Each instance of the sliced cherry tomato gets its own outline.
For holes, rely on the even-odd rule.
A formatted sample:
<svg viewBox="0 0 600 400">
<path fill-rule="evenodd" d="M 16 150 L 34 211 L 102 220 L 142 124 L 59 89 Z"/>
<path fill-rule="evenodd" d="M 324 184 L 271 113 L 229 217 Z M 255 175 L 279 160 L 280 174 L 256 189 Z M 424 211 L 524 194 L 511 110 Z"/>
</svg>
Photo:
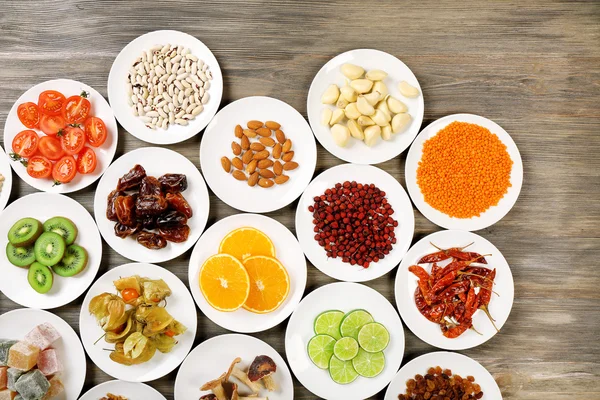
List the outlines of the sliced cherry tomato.
<svg viewBox="0 0 600 400">
<path fill-rule="evenodd" d="M 58 132 L 65 128 L 66 122 L 62 115 L 50 115 L 42 114 L 39 124 L 39 128 L 47 135 L 56 136 Z"/>
<path fill-rule="evenodd" d="M 94 172 L 97 164 L 97 159 L 94 150 L 89 147 L 84 147 L 78 155 L 77 162 L 77 169 L 79 173 L 84 174 L 88 174 Z"/>
<path fill-rule="evenodd" d="M 22 157 L 27 158 L 33 156 L 36 152 L 38 148 L 39 141 L 39 137 L 35 131 L 31 130 L 25 130 L 18 133 L 15 137 L 12 142 L 12 146 L 13 152 Z"/>
<path fill-rule="evenodd" d="M 53 90 L 46 90 L 39 95 L 38 102 L 38 106 L 41 113 L 48 115 L 56 115 L 60 114 L 63 106 L 66 100 L 65 96 L 61 93 L 57 91 Z"/>
<path fill-rule="evenodd" d="M 85 133 L 81 128 L 73 126 L 67 126 L 63 131 L 63 132 L 60 136 L 61 141 L 61 145 L 64 151 L 68 155 L 73 155 L 79 153 L 85 145 Z"/>
<path fill-rule="evenodd" d="M 87 119 L 84 124 L 84 131 L 91 146 L 97 147 L 101 146 L 105 142 L 107 138 L 107 132 L 106 127 L 102 119 L 92 116 Z"/>
<path fill-rule="evenodd" d="M 91 106 L 90 102 L 87 98 L 87 93 L 82 91 L 82 94 L 69 97 L 64 103 L 62 109 L 62 114 L 68 123 L 72 124 L 73 123 L 83 122 L 88 116 L 90 112 Z"/>
<path fill-rule="evenodd" d="M 121 291 L 121 294 L 125 302 L 128 302 L 132 300 L 136 299 L 140 296 L 137 290 L 136 290 L 132 288 L 128 288 Z"/>
<path fill-rule="evenodd" d="M 171 337 L 175 336 L 175 332 L 171 330 L 166 330 L 164 334 L 170 337 Z"/>
<path fill-rule="evenodd" d="M 39 139 L 38 149 L 42 156 L 55 161 L 60 159 L 65 155 L 64 151 L 61 146 L 61 141 L 55 137 L 51 136 L 44 136 Z"/>
<path fill-rule="evenodd" d="M 32 129 L 37 127 L 39 123 L 40 119 L 40 111 L 38 107 L 35 103 L 31 102 L 27 102 L 19 105 L 17 111 L 18 117 L 22 124 L 28 128 Z"/>
<path fill-rule="evenodd" d="M 52 162 L 45 157 L 41 156 L 33 156 L 28 160 L 27 165 L 27 173 L 32 177 L 38 179 L 44 178 L 48 178 L 52 173 Z"/>
<path fill-rule="evenodd" d="M 62 158 L 55 164 L 52 170 L 52 176 L 55 181 L 59 183 L 67 183 L 71 181 L 75 177 L 77 173 L 77 168 L 75 159 L 69 155 Z"/>
</svg>

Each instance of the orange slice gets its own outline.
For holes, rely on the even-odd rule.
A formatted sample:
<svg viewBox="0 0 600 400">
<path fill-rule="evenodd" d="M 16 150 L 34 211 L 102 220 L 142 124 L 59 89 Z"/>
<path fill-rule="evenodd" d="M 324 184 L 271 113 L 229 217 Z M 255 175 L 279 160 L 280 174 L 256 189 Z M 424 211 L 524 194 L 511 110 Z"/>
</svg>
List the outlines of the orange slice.
<svg viewBox="0 0 600 400">
<path fill-rule="evenodd" d="M 260 230 L 250 227 L 242 227 L 232 231 L 224 237 L 219 246 L 219 253 L 229 254 L 241 261 L 251 256 L 255 256 L 259 255 L 271 257 L 275 257 L 275 248 L 273 243 L 269 237 Z"/>
<path fill-rule="evenodd" d="M 230 312 L 238 309 L 247 301 L 250 291 L 250 279 L 248 274 L 240 261 L 234 257 L 228 254 L 218 254 L 212 256 L 205 261 L 200 270 L 199 275 L 199 285 L 202 293 L 209 304 L 214 308 L 220 311 Z"/>
<path fill-rule="evenodd" d="M 268 313 L 277 309 L 285 300 L 289 294 L 290 286 L 290 280 L 286 269 L 277 259 L 265 256 L 253 256 L 245 259 L 243 264 L 247 271 L 250 278 L 250 293 L 243 307 L 247 310 L 256 313 Z"/>
</svg>

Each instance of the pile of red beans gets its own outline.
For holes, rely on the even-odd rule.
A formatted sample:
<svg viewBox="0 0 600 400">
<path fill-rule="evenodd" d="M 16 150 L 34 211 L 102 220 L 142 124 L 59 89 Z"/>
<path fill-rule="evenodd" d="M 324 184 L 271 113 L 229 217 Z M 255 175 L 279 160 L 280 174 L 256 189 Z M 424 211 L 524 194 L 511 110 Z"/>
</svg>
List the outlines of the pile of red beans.
<svg viewBox="0 0 600 400">
<path fill-rule="evenodd" d="M 314 197 L 314 204 L 308 208 L 313 215 L 314 230 L 315 234 L 314 238 L 325 250 L 328 257 L 333 258 L 341 258 L 343 262 L 368 268 L 372 262 L 377 262 L 390 253 L 396 241 L 394 230 L 399 224 L 392 216 L 394 211 L 386 198 L 386 193 L 372 184 L 361 184 L 354 181 L 346 181 L 326 190 L 321 196 Z"/>
</svg>

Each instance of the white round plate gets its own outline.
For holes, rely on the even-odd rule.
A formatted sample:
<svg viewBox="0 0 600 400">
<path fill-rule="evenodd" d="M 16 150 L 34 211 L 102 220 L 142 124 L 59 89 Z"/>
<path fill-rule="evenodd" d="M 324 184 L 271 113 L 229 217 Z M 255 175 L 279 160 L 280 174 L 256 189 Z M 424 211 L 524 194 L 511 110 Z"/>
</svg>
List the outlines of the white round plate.
<svg viewBox="0 0 600 400">
<path fill-rule="evenodd" d="M 405 340 L 402 323 L 394 307 L 378 292 L 364 285 L 355 283 L 338 282 L 323 286 L 313 291 L 302 300 L 290 319 L 286 332 L 285 341 L 286 355 L 292 371 L 301 384 L 316 396 L 330 400 L 366 399 L 374 395 L 384 388 L 391 380 L 399 368 L 404 354 Z M 329 310 L 340 310 L 346 313 L 356 309 L 363 309 L 371 313 L 375 321 L 384 325 L 390 333 L 390 342 L 384 351 L 386 362 L 384 370 L 377 376 L 373 378 L 358 377 L 354 382 L 344 385 L 337 384 L 331 379 L 328 371 L 319 369 L 310 359 L 307 353 L 307 346 L 310 339 L 315 336 L 313 328 L 315 318 L 322 312 Z"/>
<path fill-rule="evenodd" d="M 38 325 L 45 323 L 50 323 L 62 337 L 51 346 L 56 350 L 63 367 L 63 371 L 61 377 L 64 387 L 63 393 L 53 398 L 53 400 L 69 400 L 78 398 L 84 384 L 87 366 L 84 352 L 79 338 L 77 334 L 69 324 L 59 317 L 49 312 L 36 309 L 17 309 L 0 315 L 0 337 L 5 339 L 20 340 L 34 328 Z"/>
<path fill-rule="evenodd" d="M 278 352 L 268 344 L 256 338 L 247 335 L 235 334 L 225 334 L 208 339 L 196 347 L 187 357 L 180 368 L 175 381 L 174 398 L 178 400 L 196 400 L 201 396 L 210 392 L 202 392 L 198 389 L 205 383 L 215 379 L 228 370 L 231 363 L 237 356 L 243 360 L 237 365 L 243 369 L 247 368 L 257 355 L 266 355 L 272 358 L 277 367 L 276 373 L 272 375 L 277 387 L 277 391 L 269 392 L 264 390 L 259 394 L 272 400 L 292 400 L 294 396 L 294 389 L 291 374 L 285 362 Z M 231 378 L 238 386 L 240 394 L 249 394 L 249 390 L 246 386 L 235 378 Z"/>
<path fill-rule="evenodd" d="M 119 396 L 122 396 L 132 400 L 138 399 L 155 400 L 166 400 L 166 398 L 156 390 L 149 386 L 142 383 L 114 380 L 99 384 L 85 393 L 79 400 L 98 400 L 105 397 L 109 393 Z"/>
<path fill-rule="evenodd" d="M 513 207 L 519 195 L 523 180 L 523 166 L 519 150 L 510 135 L 500 126 L 487 118 L 470 114 L 455 114 L 438 119 L 422 130 L 415 140 L 408 153 L 405 166 L 405 175 L 407 187 L 411 198 L 415 205 L 424 216 L 433 223 L 447 229 L 457 229 L 469 231 L 481 230 L 494 224 L 503 218 Z M 510 181 L 512 185 L 497 205 L 490 208 L 478 217 L 466 218 L 455 218 L 441 212 L 426 203 L 417 182 L 417 168 L 422 156 L 423 145 L 425 141 L 434 136 L 443 128 L 455 121 L 473 123 L 485 127 L 498 136 L 501 142 L 507 146 L 507 152 L 514 163 L 512 167 Z"/>
<path fill-rule="evenodd" d="M 223 90 L 223 78 L 217 59 L 206 45 L 196 38 L 188 34 L 172 30 L 160 30 L 147 33 L 135 39 L 125 46 L 115 59 L 111 68 L 107 85 L 108 97 L 117 119 L 124 129 L 137 138 L 146 142 L 156 144 L 172 144 L 184 141 L 194 136 L 204 129 L 216 113 L 221 101 Z M 208 92 L 210 97 L 202 112 L 186 126 L 176 125 L 169 126 L 167 130 L 161 129 L 153 130 L 147 127 L 141 119 L 134 115 L 128 103 L 127 85 L 129 70 L 137 58 L 145 51 L 156 45 L 165 44 L 181 45 L 190 49 L 192 55 L 196 56 L 207 65 L 213 76 Z"/>
<path fill-rule="evenodd" d="M 484 394 L 481 400 L 501 400 L 502 396 L 499 387 L 491 374 L 480 364 L 476 361 L 464 355 L 451 352 L 433 352 L 418 357 L 405 364 L 396 375 L 386 390 L 385 400 L 397 400 L 399 394 L 406 394 L 406 381 L 413 379 L 418 374 L 424 376 L 429 368 L 439 366 L 443 369 L 450 369 L 453 374 L 457 374 L 464 378 L 470 375 L 475 378 L 475 383 L 479 384 Z"/>
<path fill-rule="evenodd" d="M 84 347 L 91 360 L 104 372 L 117 379 L 133 382 L 146 382 L 161 378 L 175 369 L 185 358 L 191 349 L 196 334 L 197 324 L 197 317 L 192 299 L 187 288 L 179 278 L 164 268 L 152 264 L 142 263 L 132 263 L 122 265 L 108 271 L 95 282 L 86 295 L 80 313 L 79 323 L 81 336 Z M 114 346 L 101 340 L 94 344 L 104 333 L 94 316 L 89 313 L 89 305 L 93 297 L 106 292 L 115 293 L 114 281 L 123 277 L 127 277 L 137 275 L 151 279 L 163 279 L 172 291 L 172 295 L 167 298 L 167 311 L 178 321 L 187 327 L 187 331 L 182 335 L 177 337 L 178 343 L 170 353 L 163 354 L 157 351 L 151 360 L 142 364 L 130 366 L 122 365 L 112 361 L 109 357 L 110 352 L 105 350 Z"/>
<path fill-rule="evenodd" d="M 264 331 L 279 324 L 292 313 L 301 299 L 306 286 L 307 276 L 306 261 L 298 242 L 292 233 L 283 225 L 277 221 L 265 216 L 254 214 L 238 214 L 223 219 L 215 223 L 203 234 L 193 250 L 190 260 L 188 274 L 192 295 L 201 311 L 211 320 L 223 328 L 238 332 L 249 333 Z M 199 271 L 205 260 L 218 252 L 220 242 L 230 231 L 243 227 L 253 227 L 265 233 L 273 242 L 275 246 L 277 259 L 283 264 L 289 274 L 290 282 L 290 291 L 286 300 L 275 311 L 265 314 L 256 314 L 241 308 L 233 312 L 222 312 L 215 309 L 207 302 L 199 287 Z"/>
<path fill-rule="evenodd" d="M 198 239 L 205 228 L 208 218 L 210 204 L 207 188 L 202 176 L 196 166 L 184 156 L 174 151 L 162 148 L 152 147 L 135 149 L 123 155 L 112 164 L 98 184 L 94 200 L 94 212 L 99 229 L 104 239 L 113 250 L 125 257 L 137 262 L 153 262 L 157 263 L 167 261 L 179 256 L 191 248 Z M 140 164 L 146 171 L 147 175 L 157 178 L 167 173 L 186 174 L 188 187 L 182 194 L 192 207 L 193 215 L 187 222 L 191 230 L 187 241 L 180 243 L 169 242 L 165 248 L 157 250 L 148 249 L 140 244 L 132 237 L 122 239 L 116 236 L 114 232 L 115 222 L 108 220 L 106 216 L 107 196 L 116 188 L 118 180 L 136 165 Z"/>
<path fill-rule="evenodd" d="M 454 230 L 445 230 L 433 233 L 420 240 L 408 251 L 397 272 L 395 284 L 395 293 L 396 303 L 404 322 L 413 333 L 426 343 L 439 348 L 450 350 L 461 350 L 478 346 L 493 337 L 497 332 L 483 311 L 477 310 L 473 317 L 473 325 L 481 335 L 472 330 L 468 330 L 458 337 L 453 339 L 444 337 L 439 325 L 428 320 L 420 314 L 415 304 L 414 297 L 418 279 L 415 275 L 408 271 L 409 267 L 417 262 L 422 256 L 438 251 L 431 243 L 441 248 L 461 247 L 473 243 L 464 250 L 486 255 L 487 263 L 486 267 L 497 270 L 495 280 L 494 290 L 499 296 L 493 294 L 488 307 L 490 313 L 495 319 L 496 326 L 501 329 L 508 317 L 512 307 L 514 296 L 514 284 L 510 268 L 502 254 L 492 243 L 480 236 L 470 232 Z M 420 264 L 429 273 L 432 266 L 428 264 Z M 437 263 L 441 266 L 445 266 L 450 260 Z"/>
<path fill-rule="evenodd" d="M 303 250 L 310 262 L 322 272 L 331 277 L 339 280 L 355 282 L 362 282 L 375 279 L 386 274 L 399 264 L 411 243 L 414 231 L 414 215 L 410 200 L 404 189 L 396 179 L 386 172 L 374 166 L 350 164 L 343 164 L 331 168 L 323 172 L 313 180 L 304 192 L 299 202 L 295 219 L 296 233 Z M 367 270 L 357 265 L 342 262 L 340 258 L 328 258 L 325 251 L 314 239 L 314 226 L 312 213 L 307 209 L 314 204 L 313 197 L 322 195 L 325 190 L 345 181 L 354 181 L 358 183 L 367 184 L 373 183 L 380 189 L 386 192 L 386 197 L 394 210 L 393 218 L 399 222 L 395 230 L 397 241 L 390 253 L 377 263 L 372 263 Z"/>
<path fill-rule="evenodd" d="M 409 67 L 393 55 L 378 50 L 368 49 L 357 49 L 340 54 L 329 61 L 319 70 L 310 87 L 307 100 L 308 119 L 316 137 L 323 147 L 335 156 L 345 161 L 360 164 L 377 164 L 391 159 L 402 153 L 411 143 L 419 131 L 424 116 L 424 101 L 423 94 L 417 79 Z M 347 78 L 342 74 L 340 67 L 346 63 L 352 63 L 362 67 L 367 71 L 374 69 L 381 69 L 389 74 L 383 81 L 388 88 L 390 94 L 405 103 L 412 118 L 412 122 L 404 132 L 394 135 L 390 141 L 379 140 L 373 147 L 368 147 L 364 142 L 351 138 L 346 147 L 339 147 L 333 140 L 329 126 L 323 126 L 320 122 L 322 110 L 327 107 L 333 110 L 336 106 L 322 104 L 321 97 L 329 85 L 335 84 L 343 86 Z M 420 90 L 421 94 L 418 98 L 405 98 L 399 93 L 398 84 L 402 81 L 406 81 Z"/>
<path fill-rule="evenodd" d="M 116 151 L 118 139 L 118 128 L 111 107 L 101 94 L 91 87 L 83 83 L 67 79 L 56 79 L 47 81 L 34 86 L 21 95 L 12 107 L 7 117 L 4 130 L 4 148 L 7 154 L 12 153 L 12 141 L 19 132 L 30 129 L 22 124 L 18 118 L 17 109 L 20 104 L 27 102 L 38 103 L 39 94 L 46 90 L 57 90 L 67 97 L 78 95 L 83 91 L 88 92 L 91 105 L 90 115 L 101 118 L 106 126 L 108 134 L 105 144 L 97 148 L 92 147 L 97 157 L 97 165 L 95 171 L 90 174 L 79 174 L 69 183 L 54 186 L 53 179 L 35 179 L 28 175 L 26 168 L 19 162 L 11 160 L 11 165 L 20 178 L 32 187 L 41 191 L 56 193 L 71 193 L 87 187 L 96 181 L 106 170 L 112 161 Z M 46 136 L 40 129 L 34 129 L 40 137 Z"/>
<path fill-rule="evenodd" d="M 10 204 L 2 213 L 0 219 L 0 234 L 2 251 L 0 255 L 2 276 L 0 280 L 0 290 L 13 301 L 25 307 L 44 309 L 53 309 L 69 303 L 78 298 L 90 285 L 96 276 L 102 257 L 102 242 L 96 226 L 93 219 L 87 210 L 76 201 L 63 195 L 44 193 L 35 193 L 23 197 Z M 43 223 L 54 216 L 62 216 L 72 220 L 78 229 L 78 233 L 75 243 L 85 249 L 88 254 L 88 263 L 85 269 L 77 275 L 72 277 L 61 277 L 54 274 L 53 285 L 50 291 L 44 294 L 37 293 L 29 284 L 27 279 L 28 269 L 14 266 L 8 261 L 4 250 L 7 243 L 7 234 L 13 224 L 22 218 L 33 217 Z"/>
<path fill-rule="evenodd" d="M 310 127 L 301 114 L 287 103 L 270 97 L 256 96 L 238 100 L 221 109 L 204 132 L 200 148 L 200 158 L 201 168 L 210 188 L 223 202 L 241 211 L 261 213 L 275 211 L 288 205 L 298 198 L 311 180 L 315 170 L 317 154 L 315 141 Z M 292 142 L 292 149 L 295 154 L 293 161 L 298 163 L 299 167 L 286 173 L 291 178 L 284 184 L 265 189 L 258 186 L 250 187 L 246 181 L 239 181 L 225 173 L 221 165 L 221 157 L 233 158 L 231 147 L 232 141 L 240 142 L 234 135 L 234 128 L 238 124 L 245 128 L 249 120 L 275 121 L 281 124 L 281 128 Z"/>
<path fill-rule="evenodd" d="M 4 176 L 4 181 L 1 185 L 0 192 L 0 211 L 4 209 L 9 200 L 10 195 L 12 187 L 12 173 L 9 159 L 4 151 L 0 145 L 0 175 Z"/>
</svg>

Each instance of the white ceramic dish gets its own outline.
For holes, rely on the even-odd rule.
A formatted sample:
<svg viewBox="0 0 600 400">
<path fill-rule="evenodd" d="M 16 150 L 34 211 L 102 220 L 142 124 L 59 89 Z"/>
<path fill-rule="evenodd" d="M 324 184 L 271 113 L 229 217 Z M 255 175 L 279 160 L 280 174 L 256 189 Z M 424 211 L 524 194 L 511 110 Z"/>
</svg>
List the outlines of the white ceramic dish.
<svg viewBox="0 0 600 400">
<path fill-rule="evenodd" d="M 103 398 L 109 393 L 122 396 L 132 400 L 138 399 L 153 400 L 166 400 L 166 398 L 156 390 L 146 384 L 140 383 L 114 380 L 99 384 L 85 393 L 79 400 L 97 400 Z"/>
<path fill-rule="evenodd" d="M 65 79 L 57 79 L 44 82 L 34 86 L 21 95 L 11 109 L 7 117 L 4 129 L 4 148 L 7 154 L 12 153 L 12 141 L 19 132 L 28 129 L 18 120 L 17 109 L 20 104 L 27 102 L 38 103 L 39 94 L 46 90 L 57 90 L 67 97 L 74 95 L 78 95 L 83 91 L 89 92 L 88 98 L 92 106 L 90 114 L 100 118 L 104 121 L 108 134 L 106 142 L 98 148 L 92 147 L 97 157 L 97 165 L 95 171 L 90 174 L 77 174 L 75 178 L 67 184 L 55 185 L 52 179 L 35 179 L 28 175 L 26 168 L 19 162 L 11 161 L 12 167 L 22 180 L 37 190 L 54 193 L 71 193 L 87 187 L 93 183 L 107 170 L 115 155 L 118 139 L 118 128 L 111 107 L 101 94 L 91 87 L 81 82 Z M 46 135 L 40 130 L 34 129 L 40 137 Z"/>
<path fill-rule="evenodd" d="M 104 239 L 113 250 L 125 257 L 137 262 L 162 262 L 170 260 L 179 256 L 191 248 L 198 239 L 205 228 L 208 217 L 210 204 L 207 189 L 202 176 L 195 165 L 185 157 L 175 151 L 154 147 L 147 147 L 131 151 L 122 156 L 113 163 L 98 184 L 94 200 L 94 211 L 99 229 Z M 178 173 L 187 175 L 188 188 L 182 193 L 193 209 L 193 217 L 187 220 L 191 230 L 187 241 L 180 243 L 169 242 L 165 248 L 157 250 L 150 250 L 141 245 L 132 237 L 121 239 L 114 234 L 114 222 L 107 219 L 106 214 L 107 198 L 111 191 L 115 190 L 119 179 L 138 163 L 146 170 L 147 175 L 158 178 L 167 173 Z"/>
<path fill-rule="evenodd" d="M 464 250 L 474 252 L 484 255 L 491 254 L 485 258 L 488 263 L 485 267 L 497 270 L 493 289 L 499 296 L 493 294 L 488 307 L 490 313 L 495 320 L 496 326 L 501 329 L 508 317 L 512 307 L 514 296 L 514 284 L 510 268 L 502 254 L 494 245 L 482 237 L 471 232 L 454 230 L 444 230 L 429 235 L 419 241 L 408 251 L 397 272 L 395 284 L 395 293 L 396 303 L 404 322 L 412 332 L 422 340 L 431 345 L 440 348 L 450 350 L 462 350 L 477 346 L 492 338 L 497 332 L 483 311 L 477 310 L 473 316 L 473 325 L 481 334 L 469 329 L 458 337 L 453 339 L 444 337 L 439 325 L 428 320 L 420 314 L 415 304 L 414 297 L 418 279 L 415 275 L 408 271 L 409 267 L 417 262 L 422 256 L 438 251 L 431 243 L 443 249 L 454 247 L 461 247 L 473 243 Z M 430 272 L 432 266 L 428 264 L 421 264 L 426 271 Z M 450 260 L 437 263 L 441 266 L 445 266 Z"/>
<path fill-rule="evenodd" d="M 523 166 L 519 150 L 510 135 L 500 126 L 487 118 L 470 114 L 455 114 L 444 117 L 433 122 L 420 132 L 410 149 L 406 159 L 405 172 L 406 184 L 411 198 L 415 205 L 426 218 L 435 224 L 447 229 L 457 229 L 469 231 L 477 231 L 493 225 L 504 217 L 513 207 L 519 195 L 523 180 Z M 507 145 L 507 151 L 513 163 L 510 180 L 512 186 L 508 189 L 508 193 L 503 197 L 497 205 L 490 208 L 478 217 L 466 218 L 454 218 L 435 209 L 425 202 L 424 197 L 417 183 L 417 173 L 418 165 L 421 159 L 424 142 L 434 136 L 443 128 L 455 121 L 474 123 L 489 129 L 492 133 L 496 134 L 503 144 Z"/>
<path fill-rule="evenodd" d="M 310 184 L 304 192 L 299 202 L 295 217 L 296 231 L 300 243 L 304 252 L 313 265 L 330 277 L 343 281 L 362 282 L 372 280 L 382 276 L 397 266 L 410 246 L 414 231 L 414 216 L 410 199 L 398 181 L 388 173 L 374 166 L 350 164 L 343 164 L 331 168 L 318 175 Z M 371 263 L 368 269 L 342 262 L 340 258 L 327 258 L 325 250 L 314 239 L 314 226 L 312 213 L 307 209 L 314 204 L 313 197 L 322 195 L 326 189 L 334 187 L 336 183 L 342 183 L 349 180 L 365 184 L 373 183 L 380 189 L 386 192 L 386 197 L 395 211 L 392 217 L 398 221 L 398 225 L 395 229 L 397 242 L 388 256 L 376 263 Z"/>
<path fill-rule="evenodd" d="M 443 369 L 450 369 L 453 374 L 457 374 L 464 378 L 470 375 L 475 378 L 475 383 L 479 384 L 484 394 L 481 400 L 502 400 L 502 395 L 499 388 L 492 375 L 480 364 L 476 361 L 464 355 L 451 352 L 432 352 L 416 358 L 404 365 L 396 375 L 388 387 L 385 394 L 385 400 L 397 400 L 399 394 L 406 394 L 406 381 L 414 378 L 416 374 L 425 375 L 430 367 L 440 366 Z"/>
<path fill-rule="evenodd" d="M 238 100 L 221 109 L 206 129 L 200 146 L 200 160 L 202 171 L 210 188 L 223 202 L 241 211 L 262 213 L 274 211 L 283 208 L 298 198 L 311 180 L 315 170 L 317 154 L 315 141 L 310 127 L 299 112 L 286 103 L 270 97 L 256 96 Z M 275 121 L 281 124 L 281 129 L 292 142 L 292 149 L 295 154 L 293 161 L 298 163 L 300 167 L 285 173 L 291 178 L 284 184 L 265 189 L 257 186 L 251 187 L 244 181 L 238 181 L 224 172 L 220 160 L 224 155 L 231 159 L 234 157 L 231 148 L 232 141 L 240 142 L 234 135 L 234 127 L 239 124 L 244 128 L 249 120 Z"/>
<path fill-rule="evenodd" d="M 181 142 L 194 136 L 207 126 L 217 111 L 220 104 L 223 91 L 223 78 L 217 59 L 206 45 L 196 38 L 188 34 L 172 30 L 161 30 L 147 33 L 135 39 L 124 47 L 114 61 L 110 71 L 107 87 L 109 100 L 117 119 L 124 129 L 140 140 L 155 144 L 172 144 Z M 127 83 L 129 71 L 136 59 L 145 51 L 156 45 L 161 44 L 181 45 L 190 49 L 192 54 L 202 60 L 208 65 L 213 77 L 209 91 L 210 98 L 203 111 L 186 126 L 176 125 L 169 126 L 167 130 L 159 129 L 153 130 L 147 127 L 142 120 L 133 114 L 131 108 L 128 104 Z"/>
<path fill-rule="evenodd" d="M 423 94 L 417 79 L 409 67 L 393 55 L 378 50 L 368 49 L 357 49 L 340 54 L 329 61 L 319 70 L 312 83 L 308 93 L 307 104 L 308 119 L 318 141 L 333 155 L 345 161 L 360 164 L 377 164 L 391 159 L 402 153 L 411 143 L 419 131 L 424 116 L 424 101 Z M 323 108 L 330 107 L 333 111 L 334 107 L 322 104 L 321 97 L 329 85 L 336 84 L 340 87 L 344 85 L 346 78 L 339 69 L 344 63 L 351 63 L 362 67 L 367 71 L 373 69 L 381 69 L 389 74 L 384 81 L 391 95 L 400 100 L 407 105 L 412 121 L 404 132 L 393 135 L 392 140 L 388 141 L 379 140 L 377 144 L 370 148 L 364 142 L 351 138 L 346 147 L 339 147 L 333 140 L 329 127 L 321 125 L 320 121 Z M 398 87 L 399 81 L 405 81 L 420 90 L 421 94 L 418 98 L 406 98 L 400 94 Z"/>
<path fill-rule="evenodd" d="M 90 358 L 101 370 L 117 379 L 133 382 L 146 382 L 161 378 L 175 369 L 185 358 L 191 349 L 196 334 L 197 324 L 197 317 L 192 298 L 187 288 L 179 278 L 164 268 L 152 264 L 140 263 L 130 263 L 109 270 L 94 283 L 86 295 L 81 309 L 79 321 L 81 335 L 85 350 Z M 167 298 L 167 311 L 178 321 L 187 327 L 187 332 L 177 337 L 178 342 L 170 353 L 163 354 L 157 351 L 151 360 L 142 364 L 130 366 L 125 366 L 112 361 L 109 357 L 110 352 L 103 349 L 112 349 L 113 345 L 101 340 L 94 344 L 103 333 L 94 316 L 89 313 L 89 305 L 93 297 L 106 292 L 115 293 L 113 281 L 123 277 L 135 275 L 152 279 L 163 279 L 172 291 L 172 295 Z"/>
<path fill-rule="evenodd" d="M 7 260 L 5 251 L 0 252 L 0 268 L 3 277 L 0 281 L 0 290 L 13 301 L 25 307 L 44 309 L 53 309 L 69 303 L 76 299 L 90 286 L 98 271 L 102 256 L 102 242 L 93 218 L 84 207 L 74 200 L 63 195 L 44 193 L 35 193 L 23 197 L 13 202 L 2 213 L 0 219 L 0 230 L 1 246 L 4 251 L 7 241 L 7 234 L 13 224 L 22 218 L 31 217 L 38 219 L 42 223 L 55 216 L 63 216 L 74 222 L 78 229 L 78 235 L 74 243 L 81 246 L 88 252 L 88 263 L 85 269 L 77 275 L 72 277 L 61 277 L 55 274 L 53 278 L 53 285 L 49 292 L 42 294 L 35 291 L 29 284 L 27 280 L 28 269 L 14 266 Z"/>
<path fill-rule="evenodd" d="M 87 366 L 86 361 L 85 354 L 78 336 L 71 326 L 61 318 L 49 312 L 35 309 L 17 309 L 0 315 L 0 338 L 16 340 L 23 340 L 24 336 L 32 330 L 36 326 L 47 322 L 51 324 L 58 332 L 62 337 L 51 346 L 55 349 L 63 367 L 61 378 L 65 389 L 63 393 L 53 398 L 52 400 L 69 400 L 78 398 L 84 384 Z"/>
<path fill-rule="evenodd" d="M 210 392 L 202 392 L 198 389 L 205 383 L 217 378 L 228 369 L 232 361 L 237 357 L 241 358 L 240 368 L 246 369 L 257 355 L 267 355 L 272 358 L 277 367 L 276 373 L 272 375 L 277 387 L 277 391 L 269 392 L 264 390 L 259 394 L 272 400 L 292 400 L 294 396 L 294 389 L 291 374 L 285 362 L 278 352 L 268 344 L 254 337 L 238 334 L 227 334 L 210 338 L 199 345 L 188 355 L 178 372 L 175 383 L 174 396 L 175 400 L 196 400 L 201 396 Z M 238 384 L 240 394 L 249 394 L 249 389 L 242 383 L 232 376 L 231 381 Z"/>
<path fill-rule="evenodd" d="M 9 200 L 12 187 L 12 171 L 10 166 L 10 162 L 8 157 L 0 145 L 0 175 L 4 176 L 4 181 L 1 186 L 0 193 L 0 211 L 4 209 Z"/>
<path fill-rule="evenodd" d="M 306 287 L 307 273 L 306 261 L 296 238 L 286 227 L 277 221 L 265 216 L 254 214 L 238 214 L 223 219 L 214 224 L 203 234 L 193 250 L 190 260 L 188 274 L 192 294 L 200 310 L 211 320 L 222 327 L 233 331 L 247 333 L 264 331 L 277 325 L 290 315 L 300 301 Z M 258 314 L 250 312 L 242 308 L 232 312 L 222 312 L 215 309 L 207 302 L 199 287 L 199 271 L 205 260 L 218 252 L 219 245 L 223 238 L 232 230 L 246 226 L 256 228 L 268 235 L 275 245 L 276 256 L 286 269 L 290 278 L 290 291 L 286 300 L 273 312 L 265 314 Z"/>
<path fill-rule="evenodd" d="M 286 332 L 285 341 L 286 355 L 292 371 L 301 384 L 315 395 L 319 397 L 331 400 L 366 399 L 376 394 L 388 384 L 399 369 L 404 353 L 405 340 L 402 323 L 394 307 L 380 293 L 362 284 L 339 282 L 323 286 L 313 291 L 302 300 L 290 319 Z M 371 313 L 375 321 L 384 325 L 390 333 L 390 342 L 384 351 L 386 362 L 384 370 L 377 376 L 373 378 L 366 378 L 360 377 L 350 384 L 344 385 L 337 384 L 331 379 L 327 370 L 322 370 L 313 364 L 307 353 L 307 345 L 309 341 L 315 334 L 313 330 L 314 319 L 322 312 L 335 309 L 347 312 L 357 309 L 363 309 Z"/>
</svg>

